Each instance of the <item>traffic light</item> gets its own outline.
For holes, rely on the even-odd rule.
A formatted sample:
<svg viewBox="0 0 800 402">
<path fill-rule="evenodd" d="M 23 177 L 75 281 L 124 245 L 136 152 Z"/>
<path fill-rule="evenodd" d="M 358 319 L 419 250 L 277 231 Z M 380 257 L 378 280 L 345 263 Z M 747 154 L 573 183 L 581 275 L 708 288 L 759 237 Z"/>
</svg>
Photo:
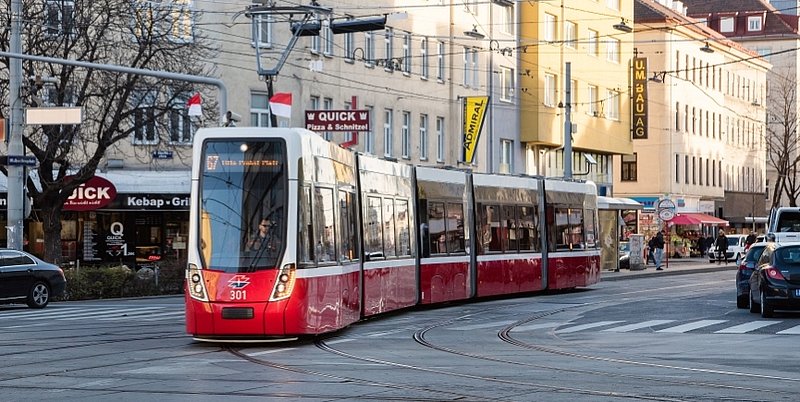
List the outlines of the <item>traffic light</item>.
<svg viewBox="0 0 800 402">
<path fill-rule="evenodd" d="M 371 17 L 357 18 L 342 20 L 335 20 L 331 21 L 331 29 L 334 34 L 350 33 L 357 32 L 363 32 L 379 30 L 384 30 L 386 23 L 386 16 L 381 16 L 379 17 Z"/>
</svg>

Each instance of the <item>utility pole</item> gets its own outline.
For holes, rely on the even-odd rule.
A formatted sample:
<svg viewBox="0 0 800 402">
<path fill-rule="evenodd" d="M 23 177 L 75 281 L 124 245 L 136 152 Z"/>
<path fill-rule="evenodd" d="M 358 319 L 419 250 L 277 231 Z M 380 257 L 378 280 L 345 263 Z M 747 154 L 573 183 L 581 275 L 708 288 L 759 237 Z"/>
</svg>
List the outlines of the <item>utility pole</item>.
<svg viewBox="0 0 800 402">
<path fill-rule="evenodd" d="M 571 109 L 571 62 L 565 62 L 565 114 L 564 137 L 564 153 L 563 157 L 564 161 L 564 177 L 567 179 L 571 179 L 573 175 L 572 170 L 572 140 Z"/>
<path fill-rule="evenodd" d="M 23 177 L 25 168 L 21 165 L 9 165 L 7 169 L 8 174 L 7 187 L 7 247 L 11 249 L 22 250 L 23 246 L 23 232 L 24 206 L 23 199 L 24 193 L 23 188 L 24 182 Z M 21 96 L 22 78 L 22 59 L 13 58 L 9 60 L 10 79 L 9 84 L 11 115 L 8 142 L 8 156 L 21 156 L 24 152 L 22 140 L 24 126 L 23 117 L 23 108 Z M 21 33 L 22 5 L 21 0 L 11 0 L 11 18 L 10 51 L 14 53 L 21 53 Z"/>
</svg>

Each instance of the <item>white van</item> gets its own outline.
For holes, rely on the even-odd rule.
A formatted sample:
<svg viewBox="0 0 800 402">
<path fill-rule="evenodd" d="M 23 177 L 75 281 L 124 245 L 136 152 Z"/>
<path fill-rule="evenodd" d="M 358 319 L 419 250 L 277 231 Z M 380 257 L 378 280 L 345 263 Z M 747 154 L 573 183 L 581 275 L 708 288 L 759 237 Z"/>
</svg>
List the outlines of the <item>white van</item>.
<svg viewBox="0 0 800 402">
<path fill-rule="evenodd" d="M 768 239 L 781 243 L 790 242 L 800 242 L 800 207 L 781 207 L 771 211 L 768 223 L 767 232 Z"/>
<path fill-rule="evenodd" d="M 727 260 L 730 262 L 737 263 L 739 259 L 745 255 L 745 243 L 747 235 L 741 234 L 730 234 L 726 236 L 728 242 L 728 246 L 726 254 Z M 717 259 L 715 246 L 712 246 L 711 250 L 708 252 L 709 262 L 714 263 Z"/>
</svg>

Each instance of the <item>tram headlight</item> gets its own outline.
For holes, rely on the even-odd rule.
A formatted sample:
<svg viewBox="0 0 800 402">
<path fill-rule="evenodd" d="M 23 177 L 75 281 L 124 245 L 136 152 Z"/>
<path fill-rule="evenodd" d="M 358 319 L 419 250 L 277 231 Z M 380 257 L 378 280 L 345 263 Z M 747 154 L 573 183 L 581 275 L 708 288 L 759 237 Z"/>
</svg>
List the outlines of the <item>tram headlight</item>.
<svg viewBox="0 0 800 402">
<path fill-rule="evenodd" d="M 187 283 L 187 287 L 189 291 L 189 295 L 193 298 L 202 301 L 208 301 L 207 294 L 203 281 L 202 274 L 201 270 L 194 264 L 189 264 L 187 270 L 186 274 L 186 278 L 189 283 Z"/>
<path fill-rule="evenodd" d="M 296 275 L 296 268 L 295 264 L 286 264 L 281 269 L 277 277 L 276 283 L 271 298 L 270 296 L 270 301 L 275 301 L 284 299 L 289 297 L 293 290 Z"/>
</svg>

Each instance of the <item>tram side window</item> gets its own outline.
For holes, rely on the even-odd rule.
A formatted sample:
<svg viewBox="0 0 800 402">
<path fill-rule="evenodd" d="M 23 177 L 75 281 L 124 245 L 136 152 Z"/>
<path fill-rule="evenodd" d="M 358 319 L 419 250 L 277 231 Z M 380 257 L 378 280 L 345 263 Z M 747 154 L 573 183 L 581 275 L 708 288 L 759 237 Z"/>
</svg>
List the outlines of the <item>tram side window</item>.
<svg viewBox="0 0 800 402">
<path fill-rule="evenodd" d="M 583 210 L 579 208 L 571 208 L 569 214 L 569 223 L 568 240 L 571 250 L 576 249 L 581 249 L 585 248 L 584 237 L 584 231 Z"/>
<path fill-rule="evenodd" d="M 446 206 L 447 211 L 446 228 L 447 249 L 449 253 L 465 253 L 465 240 L 463 204 L 447 203 Z"/>
<path fill-rule="evenodd" d="M 339 195 L 340 217 L 339 227 L 340 231 L 339 237 L 340 241 L 340 246 L 339 257 L 341 261 L 345 261 L 357 259 L 357 232 L 356 227 L 357 223 L 354 199 L 354 195 L 349 192 L 340 190 L 338 194 Z"/>
<path fill-rule="evenodd" d="M 299 263 L 304 264 L 308 264 L 313 263 L 315 258 L 312 243 L 312 225 L 311 192 L 310 187 L 304 185 L 301 189 L 299 205 L 298 240 L 298 255 Z"/>
<path fill-rule="evenodd" d="M 502 246 L 500 212 L 499 206 L 493 205 L 479 204 L 478 208 L 480 225 L 479 230 L 479 250 L 482 255 L 490 252 L 502 252 Z"/>
<path fill-rule="evenodd" d="M 365 252 L 369 258 L 381 258 L 384 256 L 383 251 L 382 216 L 381 198 L 377 197 L 368 197 L 364 222 L 365 227 L 364 234 Z"/>
<path fill-rule="evenodd" d="M 335 203 L 332 189 L 316 187 L 314 195 L 314 220 L 315 228 L 314 232 L 315 238 L 315 249 L 318 262 L 336 261 L 335 225 Z"/>
<path fill-rule="evenodd" d="M 390 198 L 385 198 L 383 203 L 384 211 L 383 217 L 384 221 L 383 225 L 384 243 L 384 251 L 386 257 L 392 257 L 396 256 L 396 236 L 395 227 L 394 204 L 394 200 Z"/>
<path fill-rule="evenodd" d="M 513 253 L 518 251 L 518 247 L 517 228 L 518 226 L 515 214 L 515 210 L 514 206 L 507 205 L 502 207 L 502 227 L 501 231 L 502 247 L 504 251 Z"/>
<path fill-rule="evenodd" d="M 585 217 L 585 241 L 587 248 L 597 248 L 596 240 L 596 236 L 597 230 L 595 215 L 595 210 L 586 210 Z"/>
<path fill-rule="evenodd" d="M 518 235 L 519 241 L 519 248 L 520 252 L 528 252 L 532 251 L 537 252 L 541 252 L 541 247 L 538 232 L 539 228 L 538 221 L 538 214 L 537 207 L 523 206 L 517 206 L 517 214 L 519 221 Z"/>
<path fill-rule="evenodd" d="M 397 236 L 398 256 L 411 256 L 411 236 L 409 220 L 410 219 L 407 200 L 396 200 L 396 211 L 397 216 L 396 220 L 397 232 Z"/>
<path fill-rule="evenodd" d="M 428 217 L 428 229 L 430 245 L 430 254 L 446 254 L 446 244 L 445 211 L 444 202 L 429 202 L 427 211 Z"/>
<path fill-rule="evenodd" d="M 569 213 L 569 209 L 564 207 L 554 207 L 554 223 L 553 227 L 555 228 L 554 232 L 555 250 L 568 250 L 570 247 L 570 238 Z"/>
</svg>

